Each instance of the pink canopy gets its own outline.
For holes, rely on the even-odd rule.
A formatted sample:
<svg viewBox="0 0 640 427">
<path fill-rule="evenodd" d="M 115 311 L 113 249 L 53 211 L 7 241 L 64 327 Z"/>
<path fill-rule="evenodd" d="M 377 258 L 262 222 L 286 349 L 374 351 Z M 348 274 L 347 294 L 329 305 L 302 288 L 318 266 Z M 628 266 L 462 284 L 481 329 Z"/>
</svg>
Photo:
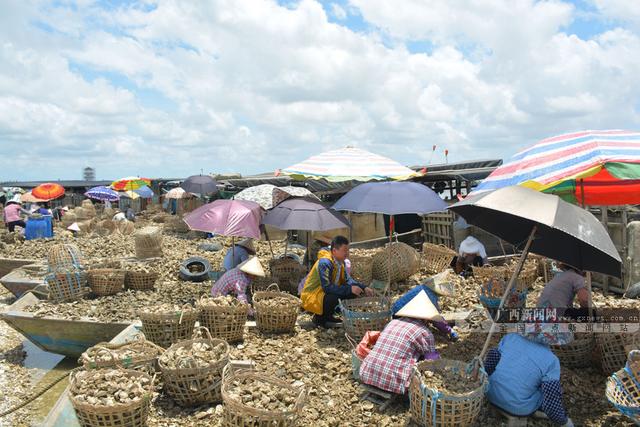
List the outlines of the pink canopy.
<svg viewBox="0 0 640 427">
<path fill-rule="evenodd" d="M 193 230 L 218 234 L 230 237 L 244 237 L 260 239 L 260 231 L 259 227 L 262 213 L 261 207 L 255 202 L 240 200 L 218 200 L 202 206 L 184 216 L 185 223 Z"/>
</svg>

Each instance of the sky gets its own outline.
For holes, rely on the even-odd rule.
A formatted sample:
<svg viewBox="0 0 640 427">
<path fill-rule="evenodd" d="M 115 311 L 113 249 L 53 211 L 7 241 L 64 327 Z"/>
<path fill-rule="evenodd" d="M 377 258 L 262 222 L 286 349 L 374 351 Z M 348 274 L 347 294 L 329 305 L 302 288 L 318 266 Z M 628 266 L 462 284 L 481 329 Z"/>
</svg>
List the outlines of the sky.
<svg viewBox="0 0 640 427">
<path fill-rule="evenodd" d="M 267 0 L 67 1 L 5 0 L 0 17 L 0 180 L 81 179 L 84 166 L 95 167 L 97 179 L 114 179 L 122 176 L 181 177 L 199 173 L 261 173 L 289 166 L 317 153 L 350 145 L 381 154 L 408 165 L 507 157 L 545 137 L 586 129 L 640 129 L 640 1 L 618 0 L 325 0 Z"/>
</svg>

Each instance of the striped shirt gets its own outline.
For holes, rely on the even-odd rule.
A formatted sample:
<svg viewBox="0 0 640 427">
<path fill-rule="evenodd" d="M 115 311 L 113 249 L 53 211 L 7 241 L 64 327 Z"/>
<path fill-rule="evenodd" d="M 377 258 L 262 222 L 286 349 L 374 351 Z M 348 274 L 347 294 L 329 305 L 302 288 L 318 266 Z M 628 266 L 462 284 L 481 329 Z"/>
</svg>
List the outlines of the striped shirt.
<svg viewBox="0 0 640 427">
<path fill-rule="evenodd" d="M 217 281 L 216 281 L 211 290 L 211 294 L 213 297 L 220 296 L 225 296 L 231 294 L 235 295 L 238 300 L 248 304 L 248 299 L 246 293 L 248 287 L 251 283 L 251 280 L 248 275 L 241 271 L 237 267 L 225 272 Z"/>
</svg>

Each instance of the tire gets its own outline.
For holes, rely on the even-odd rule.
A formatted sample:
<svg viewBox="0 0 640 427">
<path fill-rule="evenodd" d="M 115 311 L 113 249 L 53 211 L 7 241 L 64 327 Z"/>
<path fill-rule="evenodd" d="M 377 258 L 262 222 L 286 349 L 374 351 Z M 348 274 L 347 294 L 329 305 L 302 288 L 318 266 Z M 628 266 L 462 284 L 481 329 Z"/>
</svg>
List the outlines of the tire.
<svg viewBox="0 0 640 427">
<path fill-rule="evenodd" d="M 211 265 L 207 259 L 200 257 L 191 257 L 181 263 L 179 272 L 179 276 L 182 280 L 194 282 L 201 282 L 207 280 L 209 277 L 209 273 L 211 270 Z M 191 272 L 190 268 L 197 270 Z"/>
</svg>

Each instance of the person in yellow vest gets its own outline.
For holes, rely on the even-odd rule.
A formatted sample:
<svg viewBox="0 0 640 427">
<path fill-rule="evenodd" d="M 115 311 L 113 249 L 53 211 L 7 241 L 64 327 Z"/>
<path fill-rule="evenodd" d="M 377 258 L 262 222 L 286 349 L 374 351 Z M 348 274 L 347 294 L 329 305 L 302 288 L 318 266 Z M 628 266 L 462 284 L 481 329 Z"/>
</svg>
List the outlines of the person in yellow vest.
<svg viewBox="0 0 640 427">
<path fill-rule="evenodd" d="M 307 276 L 301 294 L 301 298 L 304 309 L 314 314 L 313 319 L 314 324 L 318 326 L 325 326 L 327 322 L 336 323 L 341 323 L 334 315 L 340 299 L 349 299 L 361 296 L 372 296 L 374 293 L 373 289 L 351 278 L 346 270 L 345 262 L 349 254 L 349 240 L 343 236 L 337 236 L 331 241 L 330 250 L 323 249 L 318 252 L 318 258 Z"/>
</svg>

